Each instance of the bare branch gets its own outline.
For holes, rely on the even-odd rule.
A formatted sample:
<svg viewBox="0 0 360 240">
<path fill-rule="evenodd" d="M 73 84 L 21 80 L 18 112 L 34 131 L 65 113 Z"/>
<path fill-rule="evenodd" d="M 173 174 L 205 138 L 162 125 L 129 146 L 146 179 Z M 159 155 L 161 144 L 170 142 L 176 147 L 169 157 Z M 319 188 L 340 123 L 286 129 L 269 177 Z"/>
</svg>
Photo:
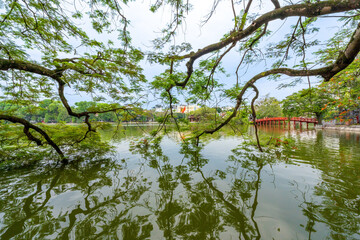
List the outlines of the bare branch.
<svg viewBox="0 0 360 240">
<path fill-rule="evenodd" d="M 275 8 L 276 9 L 280 8 L 280 2 L 279 4 L 278 0 L 272 0 L 270 1 L 274 4 Z"/>
<path fill-rule="evenodd" d="M 236 72 L 236 78 L 237 76 L 236 83 L 236 87 L 238 87 L 239 81 L 239 77 L 238 72 L 240 67 L 244 60 L 246 55 L 249 50 L 252 50 L 253 45 L 261 38 L 266 34 L 266 30 L 267 30 L 268 23 L 266 23 L 263 30 L 259 36 L 252 41 L 248 48 L 249 49 L 246 49 L 240 62 L 237 67 Z"/>
<path fill-rule="evenodd" d="M 243 17 L 242 18 L 241 23 L 239 27 L 239 31 L 242 31 L 245 25 L 248 12 L 249 12 L 250 7 L 252 3 L 252 0 L 249 0 L 249 1 L 244 11 Z"/>
</svg>

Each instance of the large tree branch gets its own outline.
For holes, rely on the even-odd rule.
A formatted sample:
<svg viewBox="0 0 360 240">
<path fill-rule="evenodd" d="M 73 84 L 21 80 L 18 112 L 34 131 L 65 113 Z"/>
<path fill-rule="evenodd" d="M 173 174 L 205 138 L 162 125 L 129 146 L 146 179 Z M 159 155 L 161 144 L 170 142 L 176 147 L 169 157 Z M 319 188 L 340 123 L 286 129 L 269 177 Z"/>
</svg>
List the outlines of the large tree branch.
<svg viewBox="0 0 360 240">
<path fill-rule="evenodd" d="M 19 60 L 0 59 L 0 70 L 2 70 L 17 69 L 17 70 L 29 72 L 52 78 L 57 81 L 61 80 L 59 78 L 61 77 L 64 70 L 65 69 L 62 69 L 52 70 L 30 62 Z"/>
<path fill-rule="evenodd" d="M 242 103 L 243 97 L 245 93 L 249 87 L 255 88 L 253 87 L 255 82 L 262 78 L 272 75 L 277 74 L 283 74 L 289 76 L 305 77 L 310 76 L 321 76 L 326 80 L 324 81 L 329 81 L 332 77 L 350 65 L 358 54 L 360 50 L 360 23 L 359 23 L 344 52 L 340 53 L 338 59 L 331 65 L 326 67 L 310 70 L 307 69 L 301 70 L 286 68 L 270 69 L 272 70 L 265 71 L 256 75 L 247 82 L 246 83 L 239 94 L 237 96 L 237 101 L 232 114 L 223 122 L 213 129 L 204 130 L 204 131 L 195 136 L 195 138 L 198 138 L 204 134 L 212 134 L 219 130 L 231 121 L 237 114 L 238 109 Z"/>
<path fill-rule="evenodd" d="M 298 16 L 313 17 L 352 10 L 356 9 L 360 9 L 360 0 L 331 0 L 333 1 L 328 1 L 313 3 L 296 4 L 279 8 L 264 14 L 255 20 L 253 22 L 250 26 L 241 31 L 237 31 L 233 33 L 226 39 L 216 43 L 207 46 L 197 51 L 183 56 L 177 57 L 172 57 L 175 59 L 184 59 L 189 58 L 189 59 L 186 65 L 187 69 L 187 76 L 183 82 L 178 82 L 174 85 L 178 86 L 185 87 L 191 76 L 193 71 L 193 65 L 195 60 L 209 53 L 219 50 L 232 43 L 243 39 L 251 35 L 259 28 L 264 24 L 265 24 L 278 19 L 282 19 L 293 16 Z"/>
<path fill-rule="evenodd" d="M 48 144 L 59 154 L 61 158 L 63 163 L 67 163 L 68 161 L 59 147 L 50 137 L 45 131 L 33 124 L 24 119 L 13 116 L 5 115 L 0 115 L 0 120 L 4 120 L 9 121 L 13 123 L 18 123 L 23 125 L 24 127 L 24 132 L 27 136 L 29 140 L 34 141 L 38 144 L 36 145 L 42 145 L 42 144 L 41 140 L 33 136 L 29 131 L 29 129 L 33 129 L 34 130 L 43 136 Z"/>
<path fill-rule="evenodd" d="M 67 100 L 65 96 L 65 91 L 64 93 L 66 83 L 62 80 L 63 72 L 69 69 L 75 70 L 71 68 L 58 68 L 54 70 L 47 68 L 37 64 L 25 61 L 19 60 L 15 60 L 1 59 L 0 57 L 0 69 L 5 71 L 11 69 L 33 73 L 48 77 L 54 80 L 58 83 L 58 93 L 61 101 L 66 110 L 69 115 L 78 118 L 85 117 L 84 123 L 87 125 L 88 129 L 84 135 L 84 136 L 81 140 L 77 141 L 80 142 L 86 138 L 89 132 L 94 132 L 95 130 L 93 129 L 89 120 L 90 118 L 90 114 L 113 112 L 120 110 L 126 110 L 126 108 L 122 107 L 113 108 L 113 109 L 94 111 L 88 111 L 77 113 L 73 111 Z M 29 132 L 24 132 L 28 135 L 29 139 L 34 140 L 29 134 Z"/>
<path fill-rule="evenodd" d="M 90 114 L 103 113 L 120 110 L 126 110 L 122 107 L 106 110 L 92 111 L 88 111 L 77 113 L 73 111 L 68 102 L 64 94 L 64 89 L 66 84 L 61 78 L 65 70 L 71 69 L 73 68 L 59 68 L 54 70 L 41 66 L 41 65 L 20 60 L 15 60 L 1 59 L 0 57 L 0 70 L 5 70 L 14 69 L 18 70 L 37 74 L 51 78 L 57 82 L 59 86 L 58 91 L 60 99 L 61 100 L 69 115 L 80 118 L 81 117 L 86 116 Z"/>
<path fill-rule="evenodd" d="M 75 113 L 70 106 L 65 96 L 64 92 L 65 82 L 61 78 L 65 69 L 57 69 L 53 70 L 48 68 L 46 68 L 40 65 L 25 61 L 20 60 L 16 60 L 0 59 L 0 70 L 5 70 L 14 69 L 27 72 L 33 73 L 52 78 L 54 80 L 58 83 L 58 91 L 60 99 L 67 111 L 69 115 L 79 118 L 84 117 L 82 116 L 89 117 L 89 112 Z M 88 131 L 93 131 L 87 117 L 85 122 L 88 126 Z"/>
</svg>

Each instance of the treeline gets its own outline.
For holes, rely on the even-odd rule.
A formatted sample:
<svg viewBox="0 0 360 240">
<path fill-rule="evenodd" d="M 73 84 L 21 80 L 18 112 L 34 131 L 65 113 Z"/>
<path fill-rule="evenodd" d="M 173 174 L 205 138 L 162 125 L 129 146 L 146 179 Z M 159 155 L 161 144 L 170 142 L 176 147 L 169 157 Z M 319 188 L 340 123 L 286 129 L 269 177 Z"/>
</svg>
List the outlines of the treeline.
<svg viewBox="0 0 360 240">
<path fill-rule="evenodd" d="M 217 119 L 219 120 L 226 117 L 232 113 L 233 109 L 212 108 L 204 106 L 197 110 L 189 113 L 173 113 L 171 118 L 169 111 L 157 112 L 153 109 L 149 110 L 138 107 L 133 107 L 122 111 L 120 105 L 116 104 L 100 103 L 92 101 L 81 101 L 75 103 L 72 109 L 75 112 L 84 112 L 114 109 L 121 109 L 119 110 L 96 114 L 91 114 L 90 121 L 101 122 L 158 122 L 169 121 L 174 118 L 181 122 L 208 122 Z M 30 122 L 35 123 L 57 123 L 61 122 L 72 123 L 82 123 L 84 119 L 70 116 L 66 109 L 60 101 L 49 99 L 45 99 L 36 103 L 29 103 L 27 104 L 14 102 L 8 100 L 0 101 L 0 113 L 5 114 L 10 114 L 25 119 Z M 236 119 L 243 123 L 248 121 L 248 117 L 250 113 L 250 107 L 244 104 L 238 112 L 239 113 Z"/>
<path fill-rule="evenodd" d="M 272 117 L 279 117 L 283 116 L 290 117 L 316 117 L 320 124 L 323 120 L 334 120 L 338 123 L 354 124 L 359 123 L 360 113 L 360 61 L 356 59 L 354 64 L 356 67 L 350 68 L 346 71 L 339 74 L 329 80 L 329 82 L 323 83 L 317 86 L 312 86 L 309 88 L 303 89 L 288 96 L 284 100 L 280 101 L 272 97 L 266 97 L 259 100 L 256 103 L 257 118 Z"/>
<path fill-rule="evenodd" d="M 60 101 L 45 99 L 37 103 L 25 105 L 22 103 L 15 103 L 11 101 L 0 101 L 0 112 L 7 113 L 7 114 L 11 113 L 18 117 L 23 118 L 31 122 L 36 123 L 40 122 L 47 123 L 56 123 L 60 122 L 73 123 L 81 123 L 84 119 L 75 118 L 69 115 L 66 109 Z M 90 118 L 91 121 L 105 122 L 132 121 L 146 122 L 154 120 L 154 116 L 150 111 L 139 108 L 133 108 L 128 110 L 115 111 L 98 114 L 92 114 Z M 92 101 L 83 101 L 79 102 L 76 102 L 72 108 L 74 112 L 82 112 L 103 109 L 112 109 L 121 107 L 117 104 L 99 103 Z"/>
</svg>

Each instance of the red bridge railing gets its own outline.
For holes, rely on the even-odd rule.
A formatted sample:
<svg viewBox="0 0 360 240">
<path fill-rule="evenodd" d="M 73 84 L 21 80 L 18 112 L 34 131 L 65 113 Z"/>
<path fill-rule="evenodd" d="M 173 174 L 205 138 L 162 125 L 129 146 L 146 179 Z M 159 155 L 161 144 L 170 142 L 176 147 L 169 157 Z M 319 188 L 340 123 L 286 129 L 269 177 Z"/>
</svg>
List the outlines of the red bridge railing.
<svg viewBox="0 0 360 240">
<path fill-rule="evenodd" d="M 315 118 L 308 118 L 298 117 L 294 117 L 289 120 L 291 121 L 297 121 L 311 123 L 318 123 L 317 119 Z"/>
<path fill-rule="evenodd" d="M 274 118 L 270 118 L 256 119 L 255 121 L 257 125 L 272 125 L 270 124 L 280 125 L 282 121 L 284 126 L 285 125 L 287 120 L 288 121 L 293 121 L 294 126 L 298 121 L 300 123 L 300 127 L 301 127 L 301 123 L 306 123 L 308 128 L 308 124 L 312 122 L 315 126 L 318 122 L 316 118 L 293 117 L 289 120 L 289 118 L 285 117 L 272 117 Z"/>
</svg>

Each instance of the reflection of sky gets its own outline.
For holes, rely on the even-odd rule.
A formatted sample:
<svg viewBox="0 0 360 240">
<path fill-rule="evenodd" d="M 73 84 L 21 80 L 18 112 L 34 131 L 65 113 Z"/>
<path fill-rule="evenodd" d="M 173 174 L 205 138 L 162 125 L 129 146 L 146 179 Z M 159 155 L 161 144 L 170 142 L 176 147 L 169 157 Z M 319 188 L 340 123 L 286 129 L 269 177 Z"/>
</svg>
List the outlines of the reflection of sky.
<svg viewBox="0 0 360 240">
<path fill-rule="evenodd" d="M 264 236 L 271 236 L 278 240 L 277 236 L 281 239 L 296 239 L 293 237 L 297 235 L 297 239 L 306 239 L 307 234 L 299 224 L 306 226 L 308 220 L 303 214 L 301 206 L 306 207 L 302 205 L 304 201 L 302 193 L 304 193 L 307 201 L 312 202 L 314 197 L 313 191 L 315 186 L 321 182 L 321 171 L 315 169 L 310 165 L 292 165 L 281 163 L 273 166 L 272 169 L 266 167 L 263 172 L 262 177 L 261 189 L 259 197 L 259 205 L 256 218 L 258 221 Z M 324 239 L 328 230 L 325 224 L 317 222 L 315 228 L 317 230 L 316 239 Z"/>
<path fill-rule="evenodd" d="M 3 221 L 5 214 L 6 213 L 0 212 L 0 229 L 4 227 L 5 225 L 4 226 Z"/>
<path fill-rule="evenodd" d="M 51 198 L 47 204 L 48 206 L 52 206 L 52 208 L 51 209 L 54 217 L 57 217 L 66 212 L 66 211 L 71 212 L 70 208 L 71 209 L 75 208 L 82 203 L 83 203 L 84 196 L 82 192 L 78 190 L 78 191 L 73 190 L 73 191 L 64 192 L 57 195 L 55 195 Z"/>
</svg>

